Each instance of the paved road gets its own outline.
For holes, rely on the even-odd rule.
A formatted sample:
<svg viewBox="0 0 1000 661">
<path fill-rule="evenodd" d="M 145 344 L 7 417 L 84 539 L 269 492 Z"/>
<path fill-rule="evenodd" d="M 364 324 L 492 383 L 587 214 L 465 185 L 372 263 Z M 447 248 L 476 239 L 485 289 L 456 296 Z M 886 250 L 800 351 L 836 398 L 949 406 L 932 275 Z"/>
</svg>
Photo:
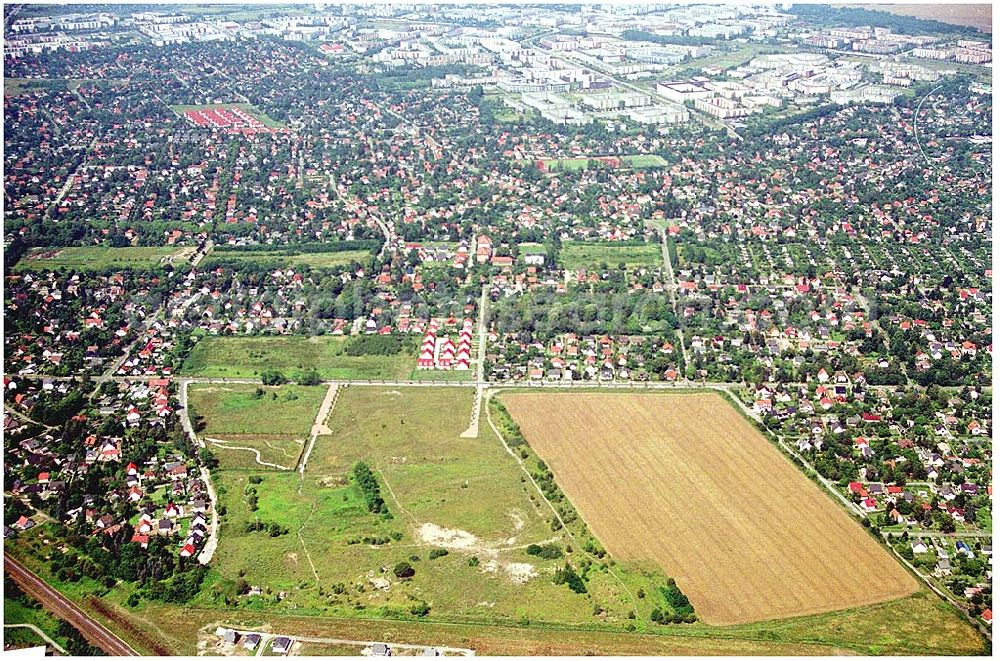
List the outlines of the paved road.
<svg viewBox="0 0 1000 661">
<path fill-rule="evenodd" d="M 365 205 L 365 210 L 368 215 L 378 226 L 384 236 L 384 242 L 378 256 L 383 258 L 389 250 L 393 239 L 393 233 L 391 228 L 380 216 L 369 210 Z M 346 210 L 349 201 L 347 197 L 341 193 L 336 185 L 334 174 L 329 174 L 329 188 L 339 197 L 344 201 Z"/>
<path fill-rule="evenodd" d="M 38 422 L 32 419 L 18 411 L 4 404 L 3 412 L 14 416 L 26 423 L 40 426 L 50 430 L 55 429 L 55 427 Z"/>
<path fill-rule="evenodd" d="M 137 652 L 104 626 L 48 585 L 32 572 L 11 557 L 4 555 L 4 569 L 21 588 L 58 617 L 67 621 L 80 631 L 87 641 L 114 656 L 139 656 Z"/>
<path fill-rule="evenodd" d="M 129 357 L 136 346 L 147 339 L 147 332 L 155 321 L 165 319 L 165 314 L 169 298 L 165 296 L 161 304 L 143 320 L 139 327 L 137 336 L 128 346 L 121 355 L 112 362 L 99 377 L 92 377 L 96 384 L 94 389 L 89 396 L 92 400 L 100 390 L 100 385 L 107 381 L 122 380 L 114 375 Z M 208 241 L 191 256 L 190 261 L 195 267 L 213 247 L 212 241 Z M 196 298 L 192 297 L 181 306 L 184 311 Z"/>
<path fill-rule="evenodd" d="M 209 536 L 202 550 L 197 558 L 201 564 L 206 565 L 211 561 L 218 544 L 218 533 L 219 525 L 217 509 L 218 503 L 218 497 L 208 469 L 200 465 L 200 476 L 206 487 L 211 504 Z M 196 447 L 205 448 L 206 444 L 194 431 L 188 412 L 187 389 L 190 381 L 181 380 L 178 389 L 179 415 L 183 431 L 189 436 Z"/>
<path fill-rule="evenodd" d="M 30 630 L 40 637 L 44 641 L 57 651 L 66 656 L 69 653 L 43 631 L 34 624 L 26 623 L 16 623 L 14 624 L 4 624 L 4 628 L 26 628 Z"/>
<path fill-rule="evenodd" d="M 738 382 L 703 381 L 684 383 L 653 381 L 537 381 L 407 381 L 364 379 L 348 380 L 331 380 L 320 382 L 326 385 L 349 386 L 421 387 L 461 387 L 510 388 L 589 388 L 612 389 L 673 389 L 689 387 L 710 388 L 732 388 L 746 385 Z M 161 378 L 160 374 L 106 377 L 100 376 L 53 376 L 42 374 L 19 374 L 10 376 L 25 380 L 79 381 L 86 380 L 124 382 L 133 382 Z M 235 384 L 249 384 L 260 385 L 260 378 L 183 377 L 171 376 L 170 378 L 178 383 Z M 790 388 L 816 385 L 799 382 L 765 382 L 770 386 L 780 385 Z M 898 386 L 871 386 L 867 389 L 891 392 L 902 388 Z M 948 391 L 960 391 L 963 386 L 943 386 L 939 388 Z M 991 386 L 983 387 L 983 392 L 991 393 Z M 918 385 L 912 389 L 923 390 Z"/>
<path fill-rule="evenodd" d="M 484 391 L 486 386 L 484 377 L 487 339 L 487 320 L 489 300 L 489 285 L 483 284 L 479 308 L 479 315 L 477 333 L 476 382 L 477 386 L 472 409 L 469 428 L 460 435 L 464 438 L 474 438 L 478 437 Z"/>
<path fill-rule="evenodd" d="M 913 538 L 950 539 L 970 538 L 977 539 L 992 539 L 992 534 L 983 532 L 960 532 L 948 533 L 937 531 L 919 531 L 905 530 L 909 538 Z M 905 531 L 886 531 L 882 534 L 896 536 L 900 535 Z"/>
<path fill-rule="evenodd" d="M 661 248 L 663 261 L 668 278 L 668 288 L 673 312 L 678 322 L 678 327 L 677 331 L 684 364 L 685 371 L 688 365 L 688 357 L 682 328 L 679 323 L 681 317 L 678 313 L 678 303 L 677 296 L 678 286 L 669 252 L 665 229 L 661 228 L 659 231 L 661 242 Z"/>
</svg>

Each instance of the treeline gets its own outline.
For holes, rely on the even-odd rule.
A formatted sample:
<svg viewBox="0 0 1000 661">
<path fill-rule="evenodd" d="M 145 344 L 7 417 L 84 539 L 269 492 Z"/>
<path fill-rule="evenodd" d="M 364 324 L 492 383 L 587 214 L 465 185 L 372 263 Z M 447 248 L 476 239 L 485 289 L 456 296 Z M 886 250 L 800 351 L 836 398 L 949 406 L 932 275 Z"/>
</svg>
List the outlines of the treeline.
<svg viewBox="0 0 1000 661">
<path fill-rule="evenodd" d="M 53 426 L 61 426 L 80 411 L 87 400 L 80 390 L 74 389 L 65 395 L 42 393 L 31 409 L 31 415 L 36 421 Z"/>
<path fill-rule="evenodd" d="M 677 322 L 667 297 L 646 292 L 636 292 L 620 289 L 616 291 L 574 291 L 570 294 L 539 291 L 527 293 L 515 299 L 503 299 L 494 307 L 493 314 L 497 329 L 502 333 L 523 333 L 526 337 L 544 340 L 554 335 L 571 332 L 581 335 L 622 335 L 676 328 Z M 602 285 L 594 285 L 594 290 Z"/>
<path fill-rule="evenodd" d="M 694 621 L 694 609 L 688 598 L 680 589 L 673 578 L 669 578 L 666 587 L 659 588 L 661 593 L 672 610 L 674 614 L 674 618 L 680 618 L 686 622 Z"/>
<path fill-rule="evenodd" d="M 289 528 L 282 526 L 276 522 L 266 522 L 256 519 L 254 521 L 245 523 L 244 532 L 267 532 L 270 537 L 278 537 L 289 533 Z"/>
<path fill-rule="evenodd" d="M 815 4 L 801 5 L 791 5 L 789 12 L 806 21 L 825 25 L 850 27 L 869 26 L 887 28 L 897 33 L 921 35 L 932 33 L 984 37 L 976 28 L 945 23 L 937 20 L 898 15 L 885 12 L 853 7 L 835 7 Z"/>
<path fill-rule="evenodd" d="M 420 67 L 403 67 L 393 68 L 380 72 L 375 82 L 383 82 L 396 83 L 403 82 L 410 83 L 418 81 L 428 81 L 448 75 L 468 76 L 486 73 L 486 69 L 476 66 L 456 63 L 452 64 Z"/>
<path fill-rule="evenodd" d="M 773 121 L 761 123 L 748 130 L 752 137 L 761 137 L 771 135 L 788 127 L 816 120 L 831 115 L 839 110 L 840 106 L 833 104 L 827 104 L 807 111 L 776 119 Z"/>
<path fill-rule="evenodd" d="M 621 35 L 622 39 L 628 41 L 643 41 L 655 43 L 662 45 L 695 46 L 701 46 L 714 41 L 710 39 L 680 35 L 662 35 L 640 30 L 624 30 Z"/>
<path fill-rule="evenodd" d="M 557 543 L 549 543 L 544 545 L 532 544 L 528 545 L 525 550 L 526 554 L 546 559 L 557 559 L 563 556 L 562 550 Z"/>
<path fill-rule="evenodd" d="M 353 474 L 365 500 L 368 510 L 372 513 L 389 515 L 388 509 L 386 504 L 380 493 L 380 487 L 377 480 L 368 465 L 364 462 L 359 462 L 354 467 Z"/>
</svg>

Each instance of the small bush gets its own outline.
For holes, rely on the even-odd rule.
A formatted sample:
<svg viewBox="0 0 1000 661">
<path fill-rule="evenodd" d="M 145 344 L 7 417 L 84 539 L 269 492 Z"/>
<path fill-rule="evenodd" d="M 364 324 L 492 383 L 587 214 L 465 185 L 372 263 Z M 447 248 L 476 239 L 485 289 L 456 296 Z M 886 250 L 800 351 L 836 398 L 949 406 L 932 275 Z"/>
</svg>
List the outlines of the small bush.
<svg viewBox="0 0 1000 661">
<path fill-rule="evenodd" d="M 536 544 L 531 544 L 524 550 L 527 554 L 545 559 L 557 559 L 562 557 L 563 553 L 557 544 L 550 543 L 543 546 Z"/>
<path fill-rule="evenodd" d="M 580 576 L 567 563 L 564 567 L 556 572 L 553 578 L 553 582 L 558 585 L 565 584 L 574 592 L 579 594 L 583 594 L 587 592 L 586 586 Z"/>
</svg>

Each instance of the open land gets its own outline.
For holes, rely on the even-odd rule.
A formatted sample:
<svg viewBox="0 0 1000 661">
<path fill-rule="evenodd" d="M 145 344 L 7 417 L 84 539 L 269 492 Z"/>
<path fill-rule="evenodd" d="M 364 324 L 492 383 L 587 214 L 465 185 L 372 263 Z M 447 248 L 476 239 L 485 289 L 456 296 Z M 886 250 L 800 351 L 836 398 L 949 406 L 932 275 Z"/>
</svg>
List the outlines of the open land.
<svg viewBox="0 0 1000 661">
<path fill-rule="evenodd" d="M 226 465 L 252 467 L 253 450 L 257 451 L 259 461 L 290 467 L 296 462 L 325 393 L 324 386 L 307 386 L 287 385 L 272 387 L 240 384 L 224 385 L 204 385 L 196 384 L 189 387 L 188 398 L 191 416 L 202 419 L 204 426 L 199 432 Z"/>
<path fill-rule="evenodd" d="M 58 633 L 59 620 L 49 612 L 40 607 L 31 607 L 18 600 L 5 597 L 3 604 L 3 617 L 5 625 L 17 625 L 24 624 L 36 627 L 65 649 L 68 644 L 66 638 Z M 46 645 L 48 643 L 29 626 L 4 628 L 4 647 L 25 647 Z"/>
<path fill-rule="evenodd" d="M 571 171 L 588 169 L 592 163 L 596 162 L 599 167 L 643 169 L 668 165 L 667 161 L 657 154 L 639 154 L 616 157 L 607 157 L 603 156 L 587 157 L 540 159 L 546 170 L 558 169 Z"/>
<path fill-rule="evenodd" d="M 342 390 L 327 424 L 332 434 L 319 436 L 304 473 L 219 470 L 220 502 L 227 512 L 213 569 L 220 578 L 194 602 L 203 606 L 218 604 L 217 588 L 223 595 L 243 571 L 246 582 L 267 589 L 264 595 L 240 598 L 246 609 L 351 616 L 400 616 L 425 599 L 437 617 L 514 622 L 522 619 L 584 624 L 593 618 L 591 600 L 551 581 L 551 573 L 563 562 L 527 555 L 526 545 L 561 540 L 550 528 L 542 506 L 521 479 L 520 469 L 495 437 L 463 438 L 474 393 L 457 389 L 409 388 L 401 390 L 352 387 Z M 390 516 L 370 512 L 352 470 L 358 461 L 366 461 L 378 481 Z M 616 602 L 615 609 L 623 620 L 626 611 L 607 574 L 594 578 L 594 591 Z M 290 531 L 277 537 L 245 530 L 252 520 L 276 522 Z M 403 581 L 387 570 L 401 560 L 413 563 L 416 575 Z M 256 489 L 256 510 L 248 507 L 247 492 Z M 447 550 L 449 554 L 430 558 L 431 549 Z M 274 597 L 280 590 L 286 594 L 279 604 Z M 250 478 L 255 475 L 263 480 L 252 485 Z"/>
<path fill-rule="evenodd" d="M 733 409 L 715 394 L 656 395 L 548 394 L 513 393 L 502 398 L 534 450 L 551 466 L 558 482 L 614 557 L 631 560 L 654 559 L 690 598 L 699 617 L 709 624 L 725 625 L 819 613 L 903 597 L 917 590 L 917 582 L 847 515 L 777 451 Z"/>
<path fill-rule="evenodd" d="M 631 245 L 621 245 L 610 242 L 567 242 L 563 245 L 560 255 L 560 265 L 566 269 L 591 268 L 600 263 L 606 263 L 610 266 L 616 266 L 620 263 L 624 263 L 627 268 L 642 266 L 655 266 L 662 261 L 661 248 L 655 244 Z"/>
<path fill-rule="evenodd" d="M 275 337 L 256 336 L 252 337 L 205 337 L 198 342 L 183 366 L 182 373 L 193 376 L 238 378 L 258 376 L 265 368 L 281 370 L 288 378 L 294 378 L 296 372 L 315 368 L 323 379 L 405 379 L 414 368 L 415 357 L 406 352 L 388 356 L 372 355 L 350 356 L 343 351 L 350 338 L 342 336 L 317 336 L 313 337 L 291 336 Z"/>
<path fill-rule="evenodd" d="M 212 254 L 206 261 L 205 267 L 210 267 L 213 263 L 223 261 L 227 262 L 250 263 L 266 261 L 275 261 L 288 266 L 308 266 L 314 268 L 328 268 L 350 264 L 353 261 L 362 262 L 371 257 L 371 252 L 364 250 L 353 250 L 322 252 L 313 252 L 290 254 L 285 250 L 273 251 L 218 251 Z"/>
<path fill-rule="evenodd" d="M 39 270 L 69 268 L 81 270 L 100 270 L 108 268 L 139 267 L 146 267 L 180 261 L 187 253 L 193 253 L 193 249 L 185 249 L 173 247 L 130 247 L 78 246 L 77 247 L 39 248 L 32 250 L 28 256 L 17 264 L 17 270 Z"/>
</svg>

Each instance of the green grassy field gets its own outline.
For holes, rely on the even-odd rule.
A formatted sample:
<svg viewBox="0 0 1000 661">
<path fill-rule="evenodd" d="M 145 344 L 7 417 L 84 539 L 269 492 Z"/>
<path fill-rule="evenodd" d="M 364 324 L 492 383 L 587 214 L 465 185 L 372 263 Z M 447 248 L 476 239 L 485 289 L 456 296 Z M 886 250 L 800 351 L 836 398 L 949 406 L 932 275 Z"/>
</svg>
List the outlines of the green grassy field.
<svg viewBox="0 0 1000 661">
<path fill-rule="evenodd" d="M 4 96 L 16 96 L 27 92 L 48 89 L 65 89 L 65 84 L 63 81 L 59 80 L 54 81 L 38 79 L 18 78 L 12 78 L 4 77 Z"/>
<path fill-rule="evenodd" d="M 255 468 L 260 467 L 252 450 L 258 450 L 261 461 L 289 468 L 295 465 L 327 390 L 325 386 L 309 386 L 287 385 L 272 387 L 242 384 L 222 385 L 192 384 L 188 391 L 189 412 L 193 419 L 201 417 L 205 425 L 199 432 L 225 467 L 238 468 Z"/>
<path fill-rule="evenodd" d="M 185 375 L 211 377 L 251 378 L 259 375 L 263 369 L 272 368 L 281 371 L 290 379 L 303 370 L 315 368 L 324 379 L 378 379 L 385 380 L 406 379 L 415 366 L 415 357 L 405 351 L 397 355 L 383 356 L 373 355 L 349 356 L 343 351 L 350 338 L 345 336 L 319 336 L 313 337 L 291 336 L 256 336 L 252 337 L 204 337 L 197 343 L 182 367 L 181 373 Z"/>
<path fill-rule="evenodd" d="M 225 103 L 221 104 L 197 104 L 191 105 L 181 104 L 168 106 L 179 116 L 184 116 L 185 112 L 213 109 L 230 109 L 237 108 L 246 112 L 257 119 L 269 128 L 286 128 L 285 125 L 271 118 L 251 104 L 245 103 Z"/>
<path fill-rule="evenodd" d="M 409 375 L 409 380 L 414 381 L 452 382 L 459 381 L 471 381 L 475 376 L 475 372 L 473 369 L 467 370 L 429 370 L 413 369 Z"/>
<path fill-rule="evenodd" d="M 623 245 L 610 242 L 565 242 L 560 251 L 560 266 L 567 269 L 573 269 L 582 268 L 593 269 L 602 262 L 613 268 L 623 261 L 628 269 L 643 266 L 655 267 L 662 263 L 662 254 L 660 246 L 654 243 L 639 245 Z"/>
<path fill-rule="evenodd" d="M 193 384 L 189 388 L 189 405 L 192 414 L 203 416 L 205 423 L 202 433 L 208 435 L 287 435 L 303 437 L 308 435 L 327 388 L 323 386 L 304 386 L 287 384 L 280 386 L 257 386 L 246 384 L 229 384 L 225 385 Z"/>
<path fill-rule="evenodd" d="M 78 246 L 61 248 L 36 248 L 18 262 L 15 271 L 69 268 L 83 270 L 100 270 L 108 268 L 139 267 L 154 267 L 172 260 L 180 263 L 185 254 L 194 250 L 193 248 L 162 247 L 124 247 Z"/>
<path fill-rule="evenodd" d="M 36 626 L 57 643 L 65 649 L 68 643 L 64 636 L 58 635 L 59 620 L 36 603 L 36 608 L 29 607 L 17 599 L 12 599 L 5 596 L 3 603 L 3 610 L 4 624 L 31 624 Z M 27 628 L 18 627 L 4 628 L 4 647 L 26 647 L 48 645 L 38 634 Z"/>
<path fill-rule="evenodd" d="M 74 91 L 84 84 L 104 84 L 119 85 L 126 84 L 127 81 L 116 79 L 76 79 L 54 78 L 8 78 L 4 77 L 4 96 L 15 96 L 29 91 L 44 90 L 59 90 L 66 89 Z"/>
<path fill-rule="evenodd" d="M 657 155 L 628 155 L 620 157 L 623 167 L 629 167 L 635 169 L 642 169 L 669 165 L 663 158 Z M 575 171 L 587 169 L 590 161 L 597 158 L 581 157 L 577 158 L 547 159 L 541 159 L 550 170 L 554 168 L 570 171 Z M 599 167 L 605 167 L 600 164 Z"/>
<path fill-rule="evenodd" d="M 977 512 L 977 526 L 983 531 L 992 534 L 992 514 L 988 508 L 980 508 Z"/>
<path fill-rule="evenodd" d="M 280 250 L 274 251 L 217 251 L 212 253 L 206 258 L 204 267 L 207 268 L 216 263 L 225 262 L 251 263 L 265 261 L 276 261 L 289 266 L 303 265 L 315 268 L 328 268 L 345 265 L 354 261 L 363 262 L 371 256 L 371 252 L 364 250 L 350 250 L 334 252 L 318 252 L 289 255 Z"/>
<path fill-rule="evenodd" d="M 546 247 L 540 243 L 527 242 L 518 244 L 518 248 L 521 255 L 540 254 L 546 254 Z"/>
<path fill-rule="evenodd" d="M 588 595 L 579 595 L 545 577 L 562 562 L 528 555 L 523 548 L 529 543 L 566 542 L 548 524 L 543 506 L 530 498 L 531 487 L 520 481 L 520 469 L 495 438 L 462 439 L 458 436 L 467 426 L 474 393 L 465 390 L 422 388 L 392 389 L 352 387 L 341 392 L 328 424 L 333 434 L 318 438 L 303 477 L 296 473 L 271 473 L 257 486 L 259 510 L 251 513 L 243 495 L 256 471 L 220 471 L 221 501 L 227 512 L 215 564 L 222 586 L 235 579 L 242 569 L 249 583 L 287 593 L 279 606 L 264 598 L 248 599 L 246 606 L 346 615 L 408 616 L 415 603 L 427 601 L 438 618 L 518 620 L 523 618 L 572 623 L 591 622 L 593 606 Z M 372 467 L 392 518 L 370 513 L 351 473 L 356 462 L 364 460 Z M 606 574 L 595 572 L 591 584 L 617 618 L 624 620 L 624 597 Z M 252 518 L 280 522 L 292 532 L 275 538 L 243 531 Z M 413 564 L 417 574 L 405 582 L 382 570 L 404 560 Z M 448 555 L 432 559 L 428 554 L 434 548 L 450 548 Z M 212 594 L 204 594 L 200 604 L 215 603 Z M 338 583 L 345 587 L 341 594 L 330 590 Z"/>
</svg>

